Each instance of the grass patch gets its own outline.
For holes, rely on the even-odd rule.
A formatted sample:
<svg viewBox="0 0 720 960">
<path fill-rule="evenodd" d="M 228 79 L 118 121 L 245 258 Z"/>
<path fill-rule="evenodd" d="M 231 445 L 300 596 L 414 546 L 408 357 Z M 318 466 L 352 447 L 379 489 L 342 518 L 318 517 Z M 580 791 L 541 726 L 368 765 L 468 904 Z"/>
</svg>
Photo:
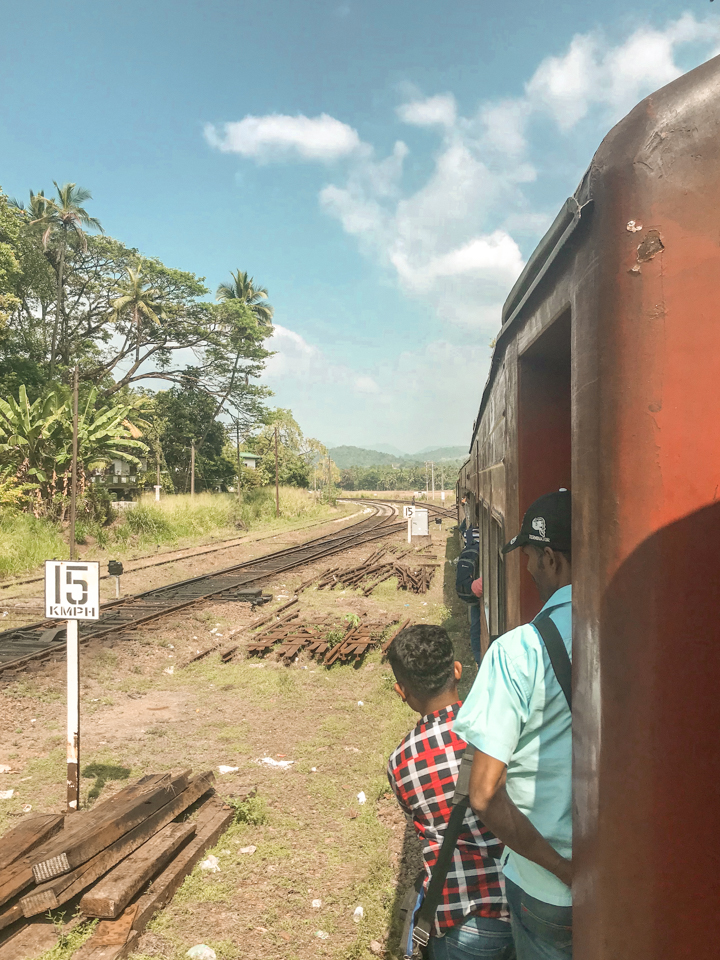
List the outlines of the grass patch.
<svg viewBox="0 0 720 960">
<path fill-rule="evenodd" d="M 235 798 L 229 798 L 224 801 L 232 806 L 235 812 L 234 819 L 235 823 L 256 826 L 265 825 L 268 821 L 268 817 L 266 804 L 263 798 L 255 796 L 242 800 Z"/>
<path fill-rule="evenodd" d="M 173 546 L 238 537 L 251 530 L 266 529 L 270 531 L 286 529 L 301 521 L 330 519 L 350 513 L 353 507 L 344 504 L 339 510 L 316 500 L 311 491 L 293 487 L 280 487 L 280 518 L 275 517 L 275 491 L 271 486 L 245 491 L 240 498 L 233 494 L 198 493 L 193 498 L 188 494 L 170 495 L 156 503 L 152 495 L 145 495 L 137 505 L 120 513 L 110 526 L 79 518 L 76 528 L 76 542 L 90 549 L 83 556 L 97 556 L 101 550 L 133 549 L 141 552 L 150 551 L 160 546 Z M 0 560 L 0 577 L 21 575 L 36 568 L 48 558 L 66 559 L 70 553 L 61 525 L 45 519 L 39 519 L 10 508 L 1 508 L 0 513 L 0 534 L 4 548 Z"/>
<path fill-rule="evenodd" d="M 39 565 L 49 558 L 66 559 L 69 555 L 68 546 L 64 541 L 58 527 L 50 521 L 41 519 L 9 509 L 2 509 L 0 513 L 0 536 L 3 546 L 0 556 L 0 576 L 14 576 L 22 574 Z"/>
<path fill-rule="evenodd" d="M 99 920 L 91 920 L 82 922 L 66 933 L 59 931 L 59 938 L 56 945 L 40 955 L 36 960 L 69 960 L 75 951 L 79 949 L 91 936 Z M 59 922 L 57 927 L 61 928 L 63 923 Z"/>
</svg>

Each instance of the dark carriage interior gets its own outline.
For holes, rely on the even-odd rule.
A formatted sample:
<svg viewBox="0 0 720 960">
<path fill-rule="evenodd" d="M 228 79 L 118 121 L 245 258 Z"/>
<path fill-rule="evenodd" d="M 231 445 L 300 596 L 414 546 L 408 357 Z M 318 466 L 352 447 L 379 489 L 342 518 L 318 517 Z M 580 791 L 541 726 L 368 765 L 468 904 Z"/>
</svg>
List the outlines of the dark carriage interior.
<svg viewBox="0 0 720 960">
<path fill-rule="evenodd" d="M 519 356 L 518 397 L 518 449 L 519 503 L 518 530 L 523 514 L 532 502 L 545 493 L 563 487 L 571 490 L 571 314 L 568 308 Z M 535 586 L 521 562 L 522 571 L 520 588 L 521 618 L 523 622 L 536 615 L 540 607 Z"/>
</svg>

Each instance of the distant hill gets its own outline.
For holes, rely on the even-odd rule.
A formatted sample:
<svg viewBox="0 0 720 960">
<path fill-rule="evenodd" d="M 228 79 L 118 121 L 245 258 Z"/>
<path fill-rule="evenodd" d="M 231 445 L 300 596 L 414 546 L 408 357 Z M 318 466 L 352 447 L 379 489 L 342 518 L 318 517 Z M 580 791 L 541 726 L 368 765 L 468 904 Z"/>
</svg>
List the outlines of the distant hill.
<svg viewBox="0 0 720 960">
<path fill-rule="evenodd" d="M 425 449 L 407 458 L 422 461 L 431 461 L 440 462 L 446 460 L 466 459 L 468 450 L 467 446 L 449 446 L 451 447 L 433 448 Z"/>
<path fill-rule="evenodd" d="M 377 451 L 391 455 L 395 457 L 404 458 L 408 455 L 395 446 L 388 444 L 373 444 L 370 449 L 373 451 Z"/>
<path fill-rule="evenodd" d="M 401 465 L 421 464 L 426 461 L 433 461 L 438 464 L 447 462 L 449 466 L 456 466 L 468 455 L 465 447 L 449 447 L 430 449 L 414 455 L 394 455 L 381 451 L 344 445 L 328 449 L 328 453 L 339 469 L 347 469 L 351 467 L 365 467 L 389 465 Z"/>
<path fill-rule="evenodd" d="M 353 446 L 339 446 L 328 450 L 329 455 L 339 469 L 346 469 L 354 466 L 363 467 L 398 464 L 405 461 L 404 457 L 400 457 L 374 450 L 370 450 Z"/>
</svg>

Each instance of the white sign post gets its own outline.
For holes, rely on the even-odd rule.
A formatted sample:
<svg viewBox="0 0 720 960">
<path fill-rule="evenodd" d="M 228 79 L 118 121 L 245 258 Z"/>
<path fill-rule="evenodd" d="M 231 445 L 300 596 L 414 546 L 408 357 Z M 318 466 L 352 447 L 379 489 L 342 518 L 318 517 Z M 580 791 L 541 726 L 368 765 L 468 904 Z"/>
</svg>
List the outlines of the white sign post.
<svg viewBox="0 0 720 960">
<path fill-rule="evenodd" d="M 403 515 L 408 521 L 408 543 L 412 543 L 412 518 L 415 512 L 415 506 L 403 506 Z"/>
<path fill-rule="evenodd" d="M 78 620 L 98 620 L 100 611 L 99 594 L 99 563 L 91 561 L 45 561 L 45 607 L 46 619 L 67 620 L 67 807 L 70 812 L 78 810 L 79 804 L 80 757 L 79 653 Z"/>
</svg>

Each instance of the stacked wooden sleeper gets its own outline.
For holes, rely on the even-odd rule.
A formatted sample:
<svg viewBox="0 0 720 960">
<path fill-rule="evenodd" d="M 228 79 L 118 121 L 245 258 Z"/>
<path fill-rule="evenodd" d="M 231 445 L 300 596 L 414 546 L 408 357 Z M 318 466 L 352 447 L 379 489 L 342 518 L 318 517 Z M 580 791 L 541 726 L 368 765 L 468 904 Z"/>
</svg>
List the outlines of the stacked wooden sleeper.
<svg viewBox="0 0 720 960">
<path fill-rule="evenodd" d="M 111 939 L 107 942 L 108 930 L 101 931 L 102 944 L 97 941 L 99 926 L 88 943 L 103 947 L 97 955 L 92 946 L 83 949 L 84 960 L 118 960 L 127 953 L 154 912 L 166 903 L 194 865 L 232 821 L 234 811 L 214 795 L 212 771 L 193 776 L 188 769 L 179 773 L 146 776 L 90 809 L 64 817 L 57 815 L 28 818 L 0 839 L 0 931 L 0 945 L 1 956 L 21 941 L 28 922 L 52 909 L 78 902 L 82 916 L 101 918 L 114 925 Z M 202 799 L 195 821 L 177 821 Z M 138 899 L 139 892 L 155 877 L 149 890 Z"/>
</svg>

